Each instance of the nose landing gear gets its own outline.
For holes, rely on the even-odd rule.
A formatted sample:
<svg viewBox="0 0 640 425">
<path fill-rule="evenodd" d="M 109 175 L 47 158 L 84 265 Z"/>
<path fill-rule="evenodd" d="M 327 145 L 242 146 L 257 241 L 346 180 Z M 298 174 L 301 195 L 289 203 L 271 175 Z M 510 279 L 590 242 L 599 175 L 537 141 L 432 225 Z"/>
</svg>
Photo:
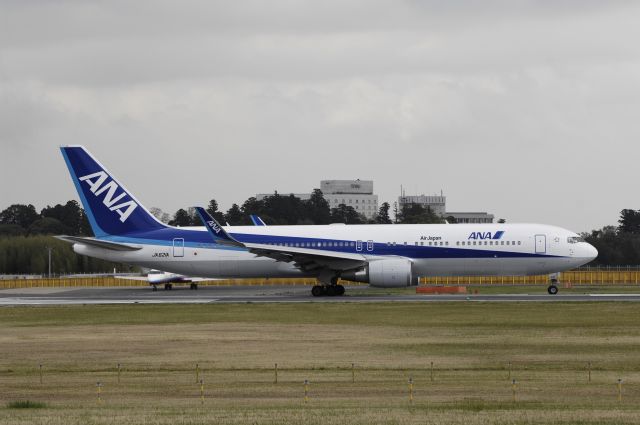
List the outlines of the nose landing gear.
<svg viewBox="0 0 640 425">
<path fill-rule="evenodd" d="M 549 280 L 550 284 L 547 290 L 550 295 L 556 295 L 558 292 L 558 288 L 557 284 L 558 284 L 559 273 L 554 273 L 549 276 Z"/>
</svg>

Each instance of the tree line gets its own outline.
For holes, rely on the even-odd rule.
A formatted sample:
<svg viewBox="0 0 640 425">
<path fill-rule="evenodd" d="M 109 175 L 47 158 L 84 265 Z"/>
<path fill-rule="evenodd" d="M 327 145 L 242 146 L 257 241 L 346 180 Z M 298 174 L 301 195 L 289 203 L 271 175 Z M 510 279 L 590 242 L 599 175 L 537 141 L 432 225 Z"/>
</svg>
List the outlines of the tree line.
<svg viewBox="0 0 640 425">
<path fill-rule="evenodd" d="M 640 210 L 624 209 L 620 213 L 620 217 L 618 222 L 618 226 L 606 226 L 598 230 L 594 230 L 590 232 L 580 234 L 585 240 L 593 245 L 599 252 L 598 257 L 589 265 L 623 266 L 640 264 Z"/>
<path fill-rule="evenodd" d="M 314 189 L 308 200 L 303 200 L 293 195 L 281 195 L 277 192 L 260 200 L 254 197 L 250 197 L 240 205 L 235 203 L 225 212 L 220 211 L 216 200 L 212 198 L 206 209 L 219 223 L 233 226 L 240 225 L 252 225 L 250 215 L 257 215 L 268 225 L 318 225 L 334 223 L 357 224 L 424 223 L 444 223 L 443 219 L 436 215 L 430 208 L 417 204 L 404 205 L 399 211 L 396 209 L 393 222 L 390 216 L 390 203 L 382 202 L 376 216 L 368 218 L 358 212 L 351 206 L 341 204 L 331 209 L 320 189 Z M 169 215 L 157 209 L 152 209 L 152 213 L 162 221 L 175 226 L 198 226 L 202 223 L 193 208 L 180 209 L 169 219 Z"/>
<path fill-rule="evenodd" d="M 33 205 L 14 204 L 0 212 L 0 274 L 29 273 L 44 273 L 47 268 L 46 260 L 48 246 L 54 248 L 53 272 L 60 273 L 103 272 L 112 270 L 115 265 L 121 271 L 125 266 L 74 255 L 71 245 L 46 235 L 93 236 L 86 214 L 78 202 L 72 200 L 65 203 L 45 207 L 39 213 Z M 350 206 L 341 204 L 332 209 L 319 189 L 315 189 L 308 200 L 302 200 L 292 195 L 282 195 L 277 192 L 260 200 L 252 196 L 240 204 L 235 203 L 225 212 L 220 210 L 215 199 L 210 200 L 206 209 L 219 223 L 234 226 L 252 224 L 250 215 L 259 215 L 267 225 L 303 225 L 339 223 L 352 224 L 377 224 L 444 223 L 443 219 L 430 209 L 418 204 L 407 204 L 399 208 L 395 204 L 392 212 L 389 203 L 383 202 L 374 218 L 367 218 Z M 625 209 L 621 211 L 618 226 L 608 226 L 581 235 L 599 250 L 599 255 L 592 265 L 640 265 L 640 210 Z M 201 222 L 193 208 L 180 208 L 172 216 L 156 207 L 149 211 L 161 221 L 176 226 L 200 226 Z"/>
</svg>

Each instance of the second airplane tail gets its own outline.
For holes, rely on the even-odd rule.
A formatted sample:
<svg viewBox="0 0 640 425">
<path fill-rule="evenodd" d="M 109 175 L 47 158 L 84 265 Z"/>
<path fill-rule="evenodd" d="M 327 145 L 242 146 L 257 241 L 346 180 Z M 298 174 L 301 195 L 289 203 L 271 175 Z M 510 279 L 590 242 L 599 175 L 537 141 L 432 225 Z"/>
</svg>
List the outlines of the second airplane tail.
<svg viewBox="0 0 640 425">
<path fill-rule="evenodd" d="M 60 149 L 65 160 L 75 186 L 85 210 L 95 236 L 99 238 L 114 235 L 118 235 L 156 230 L 167 227 L 152 215 L 82 146 L 67 146 Z"/>
</svg>

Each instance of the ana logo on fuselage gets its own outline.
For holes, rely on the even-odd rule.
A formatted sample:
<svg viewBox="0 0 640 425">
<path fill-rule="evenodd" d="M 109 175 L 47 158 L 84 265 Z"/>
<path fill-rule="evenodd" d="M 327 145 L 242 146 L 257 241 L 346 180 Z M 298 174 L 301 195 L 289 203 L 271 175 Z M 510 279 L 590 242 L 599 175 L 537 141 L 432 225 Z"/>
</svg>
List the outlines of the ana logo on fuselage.
<svg viewBox="0 0 640 425">
<path fill-rule="evenodd" d="M 103 171 L 99 171 L 79 178 L 80 181 L 86 182 L 89 186 L 91 192 L 96 196 L 98 196 L 105 193 L 103 203 L 109 210 L 117 212 L 120 216 L 120 221 L 124 223 L 131 214 L 138 206 L 138 205 L 135 201 L 131 200 L 119 203 L 127 194 L 127 193 L 123 191 L 119 195 L 115 196 L 120 187 L 112 180 L 107 183 L 106 182 L 109 177 L 107 173 Z"/>
<path fill-rule="evenodd" d="M 496 231 L 495 233 L 489 232 L 473 232 L 469 235 L 468 239 L 471 240 L 471 239 L 475 240 L 496 239 L 500 239 L 504 233 L 504 231 Z"/>
</svg>

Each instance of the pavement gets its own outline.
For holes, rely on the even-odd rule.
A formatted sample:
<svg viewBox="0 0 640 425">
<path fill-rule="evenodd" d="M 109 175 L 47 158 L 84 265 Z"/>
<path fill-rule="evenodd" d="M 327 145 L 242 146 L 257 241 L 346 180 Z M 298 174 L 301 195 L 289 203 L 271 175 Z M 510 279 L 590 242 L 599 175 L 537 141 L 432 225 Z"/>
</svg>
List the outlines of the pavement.
<svg viewBox="0 0 640 425">
<path fill-rule="evenodd" d="M 312 297 L 308 286 L 202 286 L 197 290 L 191 290 L 187 287 L 176 287 L 169 291 L 161 289 L 155 292 L 146 287 L 104 287 L 70 288 L 25 288 L 0 290 L 0 306 L 41 305 L 81 305 L 104 304 L 166 304 L 239 303 L 344 302 L 590 302 L 613 301 L 640 302 L 640 294 L 564 294 L 550 295 L 542 293 L 532 294 L 500 294 L 496 295 L 460 294 L 425 295 L 421 294 L 397 295 L 380 295 L 376 293 L 366 294 L 367 290 L 363 287 L 351 288 L 347 287 L 346 294 L 341 297 Z M 349 295 L 350 290 L 357 290 L 357 295 Z"/>
</svg>

